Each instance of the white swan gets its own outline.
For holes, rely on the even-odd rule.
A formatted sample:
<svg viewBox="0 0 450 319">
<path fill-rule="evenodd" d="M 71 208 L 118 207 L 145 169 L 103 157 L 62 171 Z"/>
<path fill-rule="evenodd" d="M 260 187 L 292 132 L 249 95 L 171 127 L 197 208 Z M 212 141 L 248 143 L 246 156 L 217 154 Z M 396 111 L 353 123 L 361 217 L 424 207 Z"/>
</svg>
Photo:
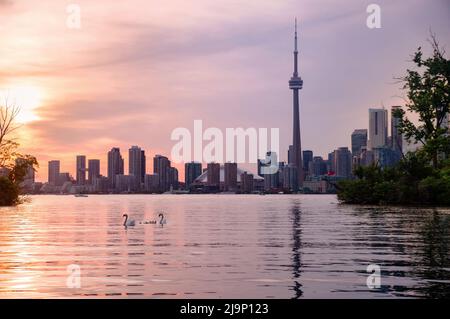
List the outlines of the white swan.
<svg viewBox="0 0 450 319">
<path fill-rule="evenodd" d="M 126 227 L 131 226 L 135 226 L 135 220 L 131 219 L 128 219 L 128 214 L 123 214 L 123 218 L 124 216 L 125 218 L 123 225 L 124 226 Z"/>
<path fill-rule="evenodd" d="M 165 217 L 164 219 L 164 214 L 161 213 L 157 216 L 161 218 L 160 219 L 159 224 L 162 226 L 167 223 Z"/>
</svg>

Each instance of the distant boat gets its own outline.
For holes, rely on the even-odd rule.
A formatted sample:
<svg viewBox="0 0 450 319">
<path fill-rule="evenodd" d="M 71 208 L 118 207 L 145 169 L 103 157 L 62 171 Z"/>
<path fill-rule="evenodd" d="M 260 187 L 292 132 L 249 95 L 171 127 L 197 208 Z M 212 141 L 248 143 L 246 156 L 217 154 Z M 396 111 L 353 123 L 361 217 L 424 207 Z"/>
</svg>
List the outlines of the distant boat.
<svg viewBox="0 0 450 319">
<path fill-rule="evenodd" d="M 172 185 L 171 184 L 170 190 L 163 193 L 164 194 L 189 194 L 189 191 L 187 190 L 174 190 Z"/>
<path fill-rule="evenodd" d="M 88 195 L 86 194 L 76 194 L 73 196 L 78 197 L 88 197 Z"/>
</svg>

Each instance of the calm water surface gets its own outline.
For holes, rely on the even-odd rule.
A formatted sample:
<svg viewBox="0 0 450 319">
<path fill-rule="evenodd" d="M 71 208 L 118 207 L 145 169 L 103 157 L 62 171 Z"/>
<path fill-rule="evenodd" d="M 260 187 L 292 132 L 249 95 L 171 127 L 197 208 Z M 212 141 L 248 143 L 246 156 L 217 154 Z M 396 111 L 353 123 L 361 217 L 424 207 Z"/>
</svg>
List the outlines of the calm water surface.
<svg viewBox="0 0 450 319">
<path fill-rule="evenodd" d="M 32 297 L 37 298 L 57 297 L 176 298 L 393 298 L 450 297 L 450 209 L 381 208 L 339 205 L 334 195 L 280 195 L 276 196 L 242 195 L 92 195 L 86 198 L 76 198 L 72 196 L 32 196 L 30 202 L 15 208 L 0 208 L 0 298 Z M 381 268 L 381 289 L 369 289 L 366 284 L 367 274 L 366 269 L 369 264 L 378 264 Z M 68 273 L 67 265 L 78 264 L 81 270 L 81 288 L 67 288 Z M 156 220 L 159 212 L 164 212 L 167 222 L 164 226 L 138 223 L 145 220 Z M 121 224 L 124 211 L 136 220 L 136 226 L 125 229 Z"/>
</svg>

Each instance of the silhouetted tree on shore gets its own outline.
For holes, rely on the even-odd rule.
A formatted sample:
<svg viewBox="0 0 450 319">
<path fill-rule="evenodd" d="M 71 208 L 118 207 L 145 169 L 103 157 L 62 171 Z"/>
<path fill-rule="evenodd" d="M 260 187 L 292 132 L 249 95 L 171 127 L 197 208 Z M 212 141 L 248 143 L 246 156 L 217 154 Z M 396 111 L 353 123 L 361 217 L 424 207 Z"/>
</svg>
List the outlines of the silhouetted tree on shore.
<svg viewBox="0 0 450 319">
<path fill-rule="evenodd" d="M 36 158 L 30 155 L 23 155 L 18 152 L 19 143 L 11 136 L 13 132 L 20 128 L 20 127 L 15 121 L 20 111 L 18 106 L 9 104 L 8 98 L 5 98 L 4 102 L 0 106 L 0 168 L 3 172 L 0 176 L 0 206 L 8 206 L 15 205 L 20 203 L 20 185 L 30 169 L 34 169 L 38 164 Z"/>
</svg>

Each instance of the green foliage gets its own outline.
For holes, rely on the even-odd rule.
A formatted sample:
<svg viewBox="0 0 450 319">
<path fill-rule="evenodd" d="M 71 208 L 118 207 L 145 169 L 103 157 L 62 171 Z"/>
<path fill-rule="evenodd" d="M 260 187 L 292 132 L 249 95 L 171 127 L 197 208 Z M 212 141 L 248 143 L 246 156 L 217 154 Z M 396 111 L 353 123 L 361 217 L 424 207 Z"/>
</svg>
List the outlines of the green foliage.
<svg viewBox="0 0 450 319">
<path fill-rule="evenodd" d="M 0 177 L 0 206 L 10 206 L 15 205 L 19 203 L 19 187 L 16 183 L 12 182 L 9 178 L 5 177 Z"/>
<path fill-rule="evenodd" d="M 30 169 L 34 169 L 39 165 L 35 157 L 28 155 L 23 155 L 20 157 L 15 159 L 14 164 L 10 164 L 11 161 L 3 167 L 8 168 L 9 172 L 7 176 L 0 177 L 0 206 L 11 206 L 16 205 L 20 203 L 20 194 L 21 188 L 20 186 L 27 174 Z"/>
<path fill-rule="evenodd" d="M 433 51 L 433 55 L 425 60 L 420 46 L 412 58 L 416 66 L 415 70 L 407 70 L 407 75 L 402 79 L 404 83 L 404 88 L 407 92 L 408 101 L 406 107 L 409 112 L 414 113 L 419 117 L 417 125 L 408 119 L 404 110 L 399 109 L 395 111 L 394 115 L 399 119 L 399 129 L 408 141 L 419 142 L 423 145 L 422 151 L 433 164 L 433 168 L 437 168 L 439 164 L 439 154 L 450 154 L 450 136 L 445 121 L 447 120 L 446 116 L 449 111 L 450 101 L 450 60 L 446 59 L 444 50 L 440 48 L 436 39 L 433 34 L 430 41 Z"/>
<path fill-rule="evenodd" d="M 415 152 L 406 154 L 400 162 L 393 168 L 382 169 L 376 166 L 364 167 L 357 167 L 354 172 L 357 179 L 342 182 L 338 184 L 338 199 L 346 203 L 367 204 L 407 204 L 430 205 L 450 205 L 450 163 L 448 159 L 450 152 L 450 134 L 446 116 L 449 112 L 450 100 L 450 61 L 444 57 L 445 52 L 440 48 L 433 34 L 431 41 L 433 55 L 428 58 L 424 58 L 420 47 L 414 55 L 413 60 L 416 66 L 416 70 L 407 70 L 407 75 L 403 78 L 404 88 L 407 92 L 408 101 L 406 107 L 408 111 L 418 116 L 418 124 L 416 125 L 406 117 L 406 112 L 399 108 L 393 115 L 399 119 L 399 130 L 409 141 L 422 143 L 422 148 Z"/>
<path fill-rule="evenodd" d="M 450 205 L 450 161 L 448 160 L 441 163 L 441 168 L 435 169 L 431 165 L 420 152 L 409 153 L 394 168 L 382 169 L 376 166 L 358 167 L 355 171 L 356 180 L 341 181 L 338 185 L 338 199 L 343 202 L 353 204 L 401 204 L 434 205 L 439 206 Z"/>
<path fill-rule="evenodd" d="M 14 121 L 20 110 L 20 108 L 13 106 L 9 106 L 6 98 L 5 105 L 0 105 L 0 168 L 7 171 L 7 176 L 0 176 L 0 206 L 10 206 L 20 204 L 20 199 L 21 185 L 30 169 L 34 170 L 38 165 L 36 158 L 30 155 L 23 155 L 18 152 L 19 143 L 9 137 L 13 131 L 14 131 L 20 127 L 14 125 Z"/>
</svg>

